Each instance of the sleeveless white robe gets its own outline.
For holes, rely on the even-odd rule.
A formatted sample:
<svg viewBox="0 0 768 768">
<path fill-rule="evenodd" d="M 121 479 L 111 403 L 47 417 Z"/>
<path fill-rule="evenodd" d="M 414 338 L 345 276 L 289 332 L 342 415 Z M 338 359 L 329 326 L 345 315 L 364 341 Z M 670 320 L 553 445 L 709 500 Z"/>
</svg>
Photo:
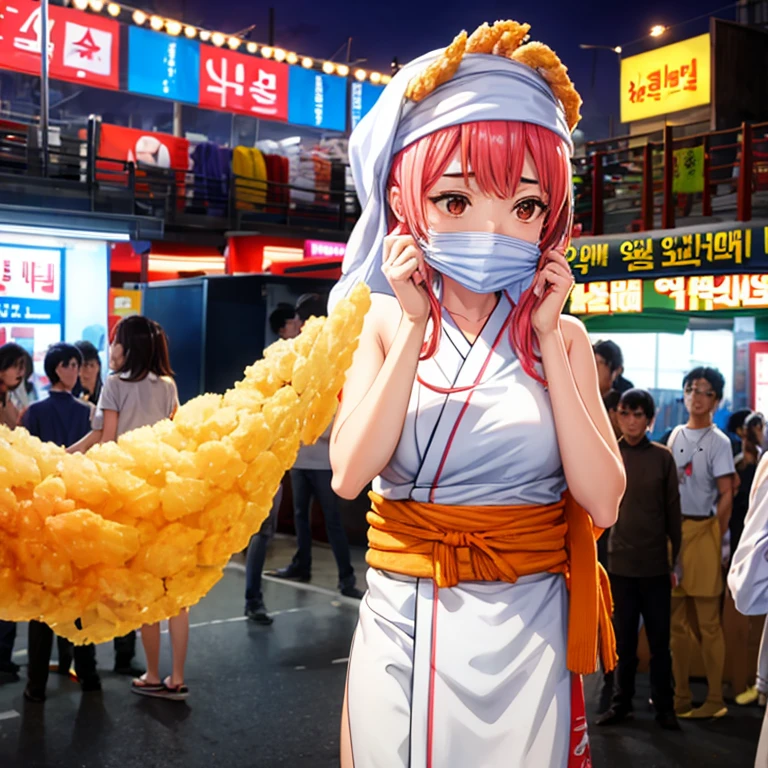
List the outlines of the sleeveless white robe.
<svg viewBox="0 0 768 768">
<path fill-rule="evenodd" d="M 567 767 L 571 720 L 571 676 L 566 668 L 567 594 L 563 576 L 546 574 L 523 577 L 516 582 L 465 582 L 453 588 L 437 589 L 432 580 L 417 579 L 371 569 L 350 656 L 347 697 L 354 768 L 563 768 Z M 418 365 L 421 380 L 444 389 L 480 384 L 468 391 L 443 396 L 415 381 L 401 438 L 389 465 L 374 482 L 374 490 L 386 498 L 459 505 L 551 504 L 559 500 L 565 486 L 548 392 L 523 372 L 503 325 L 512 307 L 503 296 L 477 340 L 471 345 L 445 314 L 441 343 L 435 357 Z"/>
</svg>

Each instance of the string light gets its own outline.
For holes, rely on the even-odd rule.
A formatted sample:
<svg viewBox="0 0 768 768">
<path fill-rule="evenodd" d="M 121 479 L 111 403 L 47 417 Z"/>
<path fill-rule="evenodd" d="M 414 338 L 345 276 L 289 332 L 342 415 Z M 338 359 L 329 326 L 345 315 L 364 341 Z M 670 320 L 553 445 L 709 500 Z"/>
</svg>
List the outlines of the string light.
<svg viewBox="0 0 768 768">
<path fill-rule="evenodd" d="M 132 16 L 132 20 L 136 25 L 141 26 L 144 24 L 147 19 L 147 15 L 143 11 L 139 10 L 135 10 Z"/>
<path fill-rule="evenodd" d="M 392 77 L 389 75 L 385 74 L 381 76 L 381 83 L 384 85 L 389 84 L 387 83 L 391 82 Z"/>
<path fill-rule="evenodd" d="M 313 67 L 314 63 L 313 59 L 309 57 L 304 57 L 301 62 L 302 67 L 309 69 Z"/>
<path fill-rule="evenodd" d="M 90 0 L 89 4 L 92 11 L 99 13 L 103 10 L 104 6 L 103 0 Z"/>
<path fill-rule="evenodd" d="M 336 66 L 335 70 L 338 75 L 345 77 L 349 74 L 349 67 L 344 64 L 340 64 Z"/>
<path fill-rule="evenodd" d="M 355 71 L 354 75 L 357 80 L 362 82 L 366 79 L 367 75 L 366 71 L 361 69 L 359 69 Z"/>
<path fill-rule="evenodd" d="M 226 37 L 220 32 L 214 32 L 211 37 L 211 41 L 215 46 L 219 47 L 223 46 L 226 41 Z"/>
<path fill-rule="evenodd" d="M 650 37 L 660 37 L 666 32 L 667 28 L 662 25 L 654 25 L 650 31 Z"/>
<path fill-rule="evenodd" d="M 150 19 L 150 25 L 153 30 L 158 31 L 162 30 L 164 26 L 165 22 L 161 17 L 157 16 L 152 16 Z"/>
<path fill-rule="evenodd" d="M 248 52 L 252 54 L 256 54 L 258 49 L 258 45 L 254 42 L 253 43 L 252 41 L 247 43 L 246 48 Z"/>
<path fill-rule="evenodd" d="M 281 62 L 285 60 L 287 55 L 286 51 L 280 48 L 276 48 L 274 51 L 274 57 L 276 61 Z"/>
<path fill-rule="evenodd" d="M 335 65 L 329 61 L 325 61 L 322 67 L 323 71 L 327 74 L 333 74 L 335 70 Z"/>
<path fill-rule="evenodd" d="M 182 29 L 182 25 L 180 22 L 173 20 L 166 20 L 166 29 L 169 34 L 173 36 L 177 36 L 181 33 Z"/>
<path fill-rule="evenodd" d="M 107 11 L 110 16 L 115 17 L 119 16 L 120 12 L 121 12 L 121 8 L 118 4 L 114 3 L 109 3 L 107 7 Z"/>
<path fill-rule="evenodd" d="M 273 47 L 267 46 L 263 46 L 261 49 L 261 53 L 262 57 L 267 58 L 272 58 L 274 51 Z"/>
<path fill-rule="evenodd" d="M 184 32 L 185 36 L 189 39 L 194 39 L 197 34 L 197 29 L 193 26 L 188 25 L 184 27 Z"/>
<path fill-rule="evenodd" d="M 370 79 L 372 83 L 377 84 L 381 82 L 382 76 L 380 73 L 376 72 L 372 72 L 370 76 Z"/>
<path fill-rule="evenodd" d="M 286 57 L 286 60 L 288 64 L 295 65 L 298 61 L 298 57 L 296 53 L 294 52 L 289 52 Z"/>
<path fill-rule="evenodd" d="M 79 10 L 85 10 L 88 6 L 88 0 L 73 0 L 73 6 Z"/>
<path fill-rule="evenodd" d="M 201 30 L 199 34 L 201 41 L 206 42 L 210 40 L 211 38 L 211 32 L 207 30 Z"/>
<path fill-rule="evenodd" d="M 242 41 L 238 38 L 233 36 L 227 40 L 227 44 L 230 49 L 235 50 L 240 46 Z"/>
</svg>

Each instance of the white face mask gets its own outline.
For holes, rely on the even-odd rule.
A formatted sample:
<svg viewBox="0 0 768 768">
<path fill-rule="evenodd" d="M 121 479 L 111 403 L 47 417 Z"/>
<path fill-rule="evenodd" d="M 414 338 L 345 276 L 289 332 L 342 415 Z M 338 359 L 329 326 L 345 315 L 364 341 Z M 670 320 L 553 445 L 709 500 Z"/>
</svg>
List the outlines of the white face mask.
<svg viewBox="0 0 768 768">
<path fill-rule="evenodd" d="M 532 283 L 542 252 L 537 244 L 504 235 L 487 232 L 455 232 L 439 233 L 431 232 L 427 243 L 420 243 L 427 263 L 441 274 L 454 280 L 469 290 L 482 295 L 504 290 L 516 304 L 522 294 Z"/>
</svg>

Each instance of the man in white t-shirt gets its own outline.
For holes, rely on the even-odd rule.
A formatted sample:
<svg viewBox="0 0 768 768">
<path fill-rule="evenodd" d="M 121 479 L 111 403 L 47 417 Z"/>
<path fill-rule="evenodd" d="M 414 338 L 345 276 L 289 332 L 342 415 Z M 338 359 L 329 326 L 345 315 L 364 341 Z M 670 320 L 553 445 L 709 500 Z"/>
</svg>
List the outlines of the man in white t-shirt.
<svg viewBox="0 0 768 768">
<path fill-rule="evenodd" d="M 689 416 L 687 424 L 674 430 L 668 444 L 677 465 L 682 515 L 681 582 L 672 592 L 671 645 L 675 683 L 675 708 L 679 717 L 697 719 L 720 717 L 727 713 L 722 694 L 722 682 L 725 657 L 725 644 L 721 621 L 721 598 L 723 590 L 722 537 L 728 529 L 732 508 L 734 463 L 730 439 L 713 424 L 713 416 L 723 395 L 724 378 L 716 368 L 699 367 L 687 374 L 683 381 L 685 403 Z M 693 709 L 689 680 L 692 630 L 687 617 L 690 605 L 696 610 L 701 639 L 702 652 L 708 683 L 708 696 L 703 705 Z"/>
</svg>

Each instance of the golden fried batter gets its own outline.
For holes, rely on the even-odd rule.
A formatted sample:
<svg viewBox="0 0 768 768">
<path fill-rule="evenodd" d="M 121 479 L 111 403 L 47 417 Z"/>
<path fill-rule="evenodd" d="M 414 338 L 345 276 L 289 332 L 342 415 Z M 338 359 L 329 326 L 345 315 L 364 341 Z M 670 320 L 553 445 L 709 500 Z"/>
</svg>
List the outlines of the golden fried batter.
<svg viewBox="0 0 768 768">
<path fill-rule="evenodd" d="M 516 50 L 512 55 L 512 59 L 538 70 L 541 75 L 547 80 L 554 94 L 561 102 L 565 111 L 567 124 L 571 131 L 575 128 L 581 118 L 580 109 L 582 101 L 567 73 L 567 69 L 556 54 L 545 44 L 538 42 L 529 42 Z"/>
<path fill-rule="evenodd" d="M 273 345 L 262 360 L 247 369 L 246 378 L 224 395 L 206 394 L 181 406 L 174 419 L 122 435 L 117 442 L 93 447 L 86 455 L 68 455 L 63 449 L 30 436 L 25 430 L 0 427 L 0 618 L 17 621 L 40 620 L 76 643 L 102 642 L 173 615 L 201 599 L 220 578 L 231 554 L 242 550 L 267 516 L 282 475 L 294 463 L 301 438 L 312 443 L 328 426 L 370 302 L 368 287 L 361 284 L 337 305 L 330 318 L 309 320 L 298 339 Z M 291 386 L 297 370 L 301 377 L 300 388 Z"/>
<path fill-rule="evenodd" d="M 405 96 L 412 101 L 419 102 L 438 87 L 452 78 L 459 66 L 464 55 L 467 41 L 467 31 L 462 31 L 445 51 L 442 56 L 430 65 L 419 75 L 412 79 L 407 88 Z"/>
</svg>

